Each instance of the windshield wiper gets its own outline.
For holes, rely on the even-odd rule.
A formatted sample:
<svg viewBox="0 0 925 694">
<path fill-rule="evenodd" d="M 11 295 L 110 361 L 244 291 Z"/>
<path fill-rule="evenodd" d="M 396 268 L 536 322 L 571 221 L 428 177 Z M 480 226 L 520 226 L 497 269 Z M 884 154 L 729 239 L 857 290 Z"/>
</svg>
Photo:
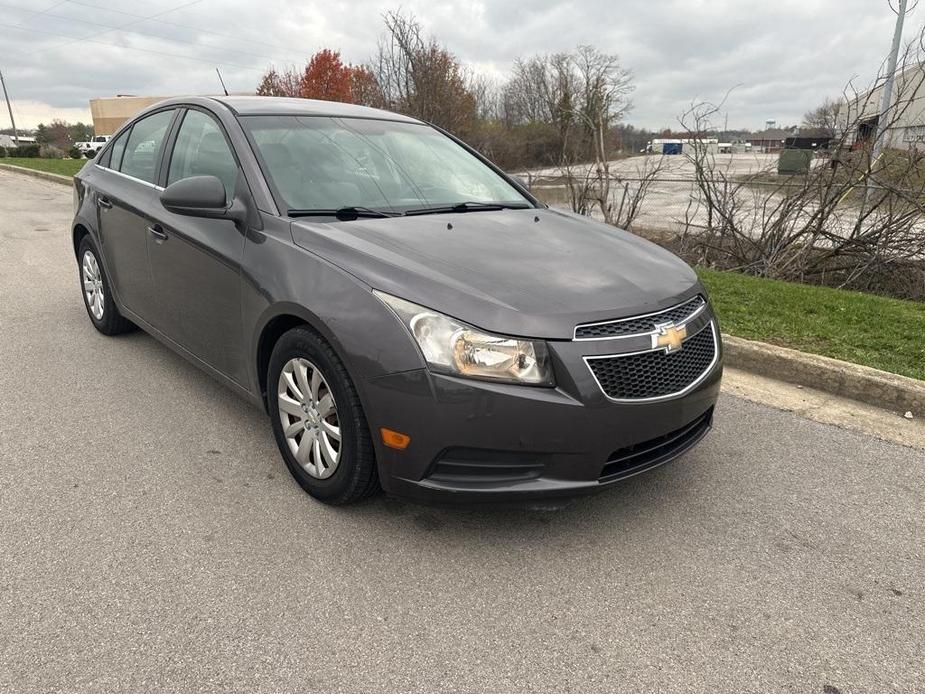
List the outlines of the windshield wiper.
<svg viewBox="0 0 925 694">
<path fill-rule="evenodd" d="M 494 211 L 506 209 L 528 209 L 530 205 L 525 203 L 484 202 L 471 201 L 466 201 L 450 205 L 430 207 L 425 207 L 409 210 L 404 213 L 408 216 L 430 214 L 455 213 L 477 211 Z"/>
<path fill-rule="evenodd" d="M 349 206 L 336 209 L 289 209 L 286 214 L 291 217 L 302 217 L 317 216 L 334 217 L 341 221 L 351 221 L 360 218 L 384 218 L 397 216 L 397 213 L 390 213 L 371 209 L 365 207 Z"/>
</svg>

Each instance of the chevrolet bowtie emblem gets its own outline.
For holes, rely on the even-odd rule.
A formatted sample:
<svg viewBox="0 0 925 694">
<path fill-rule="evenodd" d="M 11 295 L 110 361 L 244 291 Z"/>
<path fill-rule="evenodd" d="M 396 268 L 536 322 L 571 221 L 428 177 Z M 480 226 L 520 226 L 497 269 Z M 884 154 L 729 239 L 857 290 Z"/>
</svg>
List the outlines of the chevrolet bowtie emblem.
<svg viewBox="0 0 925 694">
<path fill-rule="evenodd" d="M 678 326 L 673 323 L 665 323 L 656 326 L 656 333 L 652 334 L 652 344 L 653 350 L 663 346 L 666 353 L 671 353 L 682 349 L 683 340 L 687 337 L 687 330 L 685 325 Z"/>
</svg>

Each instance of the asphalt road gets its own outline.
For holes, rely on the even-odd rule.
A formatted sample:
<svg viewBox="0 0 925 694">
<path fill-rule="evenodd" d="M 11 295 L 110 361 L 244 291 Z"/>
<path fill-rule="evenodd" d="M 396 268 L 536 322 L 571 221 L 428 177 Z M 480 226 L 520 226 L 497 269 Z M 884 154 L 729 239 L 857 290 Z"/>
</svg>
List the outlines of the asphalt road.
<svg viewBox="0 0 925 694">
<path fill-rule="evenodd" d="M 359 506 L 334 510 L 312 501 L 291 480 L 276 452 L 266 417 L 143 333 L 109 340 L 93 331 L 81 304 L 68 231 L 71 203 L 68 188 L 0 172 L 0 691 L 7 692 L 908 692 L 925 690 L 925 454 L 728 396 L 720 402 L 714 433 L 683 460 L 557 512 L 437 510 L 378 498 Z"/>
</svg>

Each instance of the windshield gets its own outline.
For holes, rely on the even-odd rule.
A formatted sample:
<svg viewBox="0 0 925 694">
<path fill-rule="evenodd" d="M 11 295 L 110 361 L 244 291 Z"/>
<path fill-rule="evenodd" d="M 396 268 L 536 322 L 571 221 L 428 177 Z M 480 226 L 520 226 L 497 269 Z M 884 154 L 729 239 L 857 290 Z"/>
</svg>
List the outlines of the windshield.
<svg viewBox="0 0 925 694">
<path fill-rule="evenodd" d="M 266 175 L 285 209 L 290 211 L 325 210 L 355 208 L 399 214 L 424 208 L 457 205 L 464 202 L 487 203 L 521 207 L 533 206 L 531 202 L 490 168 L 451 139 L 428 125 L 368 119 L 288 116 L 252 116 L 240 118 L 261 156 Z"/>
</svg>

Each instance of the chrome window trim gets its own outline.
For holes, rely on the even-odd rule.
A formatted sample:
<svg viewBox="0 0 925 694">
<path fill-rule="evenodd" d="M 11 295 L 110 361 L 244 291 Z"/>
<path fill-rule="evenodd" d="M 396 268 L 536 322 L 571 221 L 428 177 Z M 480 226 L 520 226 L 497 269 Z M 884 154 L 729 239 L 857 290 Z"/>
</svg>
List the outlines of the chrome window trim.
<svg viewBox="0 0 925 694">
<path fill-rule="evenodd" d="M 128 175 L 116 170 L 101 165 L 94 162 L 94 166 L 98 168 L 127 179 L 153 188 L 159 191 L 164 191 L 163 187 L 157 185 L 133 176 Z"/>
<path fill-rule="evenodd" d="M 692 390 L 704 380 L 713 370 L 718 362 L 720 353 L 720 343 L 715 321 L 711 321 L 696 333 L 686 338 L 685 342 L 698 335 L 708 327 L 712 330 L 714 345 L 714 355 L 710 363 L 701 374 L 692 382 L 681 390 L 668 394 L 646 398 L 614 398 L 608 395 L 592 369 L 590 362 L 596 360 L 626 357 L 653 352 L 665 351 L 665 347 L 658 347 L 653 349 L 641 350 L 629 353 L 620 353 L 608 355 L 592 356 L 585 356 L 583 359 L 596 384 L 606 399 L 612 402 L 626 404 L 647 403 L 666 400 L 684 395 Z"/>
<path fill-rule="evenodd" d="M 692 298 L 675 305 L 659 311 L 625 318 L 577 325 L 573 332 L 573 341 L 584 342 L 623 339 L 658 334 L 658 330 L 620 335 L 597 337 L 577 337 L 577 333 L 580 328 L 614 324 L 642 319 L 671 311 L 690 302 L 696 297 Z M 698 308 L 683 321 L 674 325 L 678 327 L 686 325 L 706 310 L 708 304 L 705 298 L 698 294 L 703 302 Z"/>
</svg>

